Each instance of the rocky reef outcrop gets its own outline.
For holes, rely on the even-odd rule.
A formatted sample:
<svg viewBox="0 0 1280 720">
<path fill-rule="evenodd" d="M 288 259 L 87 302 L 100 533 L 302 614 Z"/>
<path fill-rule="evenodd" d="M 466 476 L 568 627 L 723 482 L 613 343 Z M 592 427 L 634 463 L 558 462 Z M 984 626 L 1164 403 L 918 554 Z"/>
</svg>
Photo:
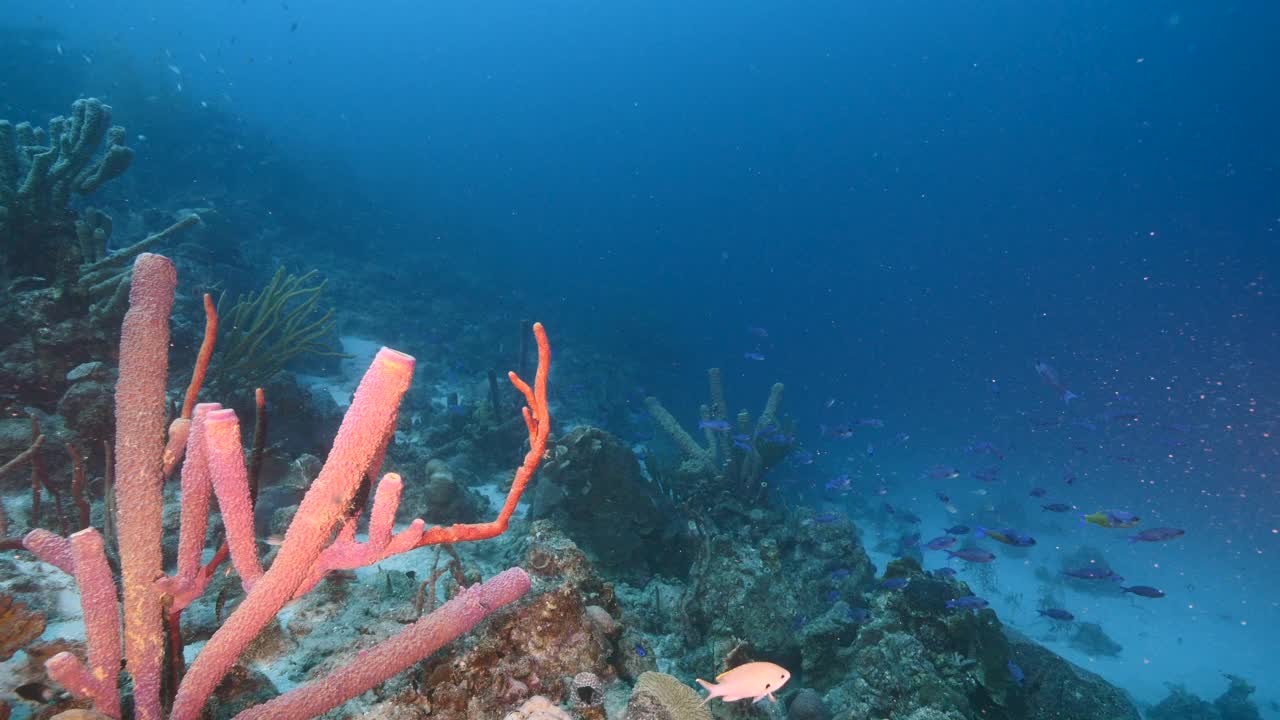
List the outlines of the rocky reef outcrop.
<svg viewBox="0 0 1280 720">
<path fill-rule="evenodd" d="M 1262 720 L 1258 706 L 1249 698 L 1257 689 L 1241 677 L 1227 674 L 1228 688 L 1211 703 L 1199 697 L 1182 686 L 1174 685 L 1169 688 L 1170 694 L 1147 712 L 1147 720 Z"/>
<path fill-rule="evenodd" d="M 551 520 L 592 556 L 599 567 L 613 576 L 646 577 L 653 574 L 684 576 L 692 560 L 694 547 L 672 501 L 643 476 L 639 463 L 630 447 L 608 432 L 597 428 L 583 426 L 556 440 L 531 501 L 531 518 Z"/>
</svg>

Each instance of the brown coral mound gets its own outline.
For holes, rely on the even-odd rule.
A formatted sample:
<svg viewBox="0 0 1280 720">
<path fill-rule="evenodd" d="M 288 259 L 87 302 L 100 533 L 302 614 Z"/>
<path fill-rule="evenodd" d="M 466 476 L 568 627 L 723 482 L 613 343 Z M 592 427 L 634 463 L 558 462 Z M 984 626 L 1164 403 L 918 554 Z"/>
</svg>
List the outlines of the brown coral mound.
<svg viewBox="0 0 1280 720">
<path fill-rule="evenodd" d="M 603 687 L 618 675 L 609 660 L 618 652 L 614 640 L 597 630 L 586 608 L 594 604 L 607 612 L 617 604 L 610 587 L 601 581 L 580 548 L 544 520 L 532 525 L 524 564 L 539 580 L 533 594 L 513 610 L 493 616 L 484 635 L 425 662 L 418 682 L 431 707 L 433 720 L 464 720 L 504 717 L 511 707 L 537 694 L 561 699 L 572 690 L 572 678 L 584 672 L 595 674 Z"/>
<path fill-rule="evenodd" d="M 672 676 L 656 672 L 645 672 L 640 675 L 629 702 L 626 717 L 630 720 L 711 720 L 712 716 L 705 706 L 701 705 L 701 699 L 695 691 Z"/>
<path fill-rule="evenodd" d="M 40 636 L 45 628 L 45 619 L 43 615 L 28 608 L 25 604 L 14 601 L 12 597 L 7 595 L 0 595 L 0 661 L 8 660 L 15 653 Z"/>
</svg>

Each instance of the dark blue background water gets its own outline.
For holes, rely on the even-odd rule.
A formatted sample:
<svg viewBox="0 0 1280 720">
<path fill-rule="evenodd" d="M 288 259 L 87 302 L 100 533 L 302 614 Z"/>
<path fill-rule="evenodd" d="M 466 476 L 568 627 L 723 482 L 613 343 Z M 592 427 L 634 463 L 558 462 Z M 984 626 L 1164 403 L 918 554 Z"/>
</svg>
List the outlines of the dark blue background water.
<svg viewBox="0 0 1280 720">
<path fill-rule="evenodd" d="M 769 382 L 783 380 L 806 445 L 828 452 L 814 473 L 838 473 L 843 459 L 905 431 L 915 442 L 877 470 L 904 481 L 935 462 L 955 462 L 968 442 L 994 438 L 1017 454 L 1021 481 L 1056 480 L 1074 457 L 1030 428 L 1040 418 L 1093 423 L 1108 409 L 1138 407 L 1146 425 L 1067 438 L 1104 458 L 1135 456 L 1133 470 L 1095 461 L 1076 500 L 1140 507 L 1199 530 L 1180 551 L 1179 576 L 1222 591 L 1224 604 L 1248 596 L 1252 613 L 1277 610 L 1268 561 L 1278 551 L 1277 422 L 1280 235 L 1278 6 L 1268 2 L 1101 2 L 369 3 L 227 2 L 52 3 L 25 20 L 58 32 L 66 54 L 48 53 L 47 73 L 62 63 L 126 64 L 161 96 L 224 115 L 314 168 L 312 179 L 352 204 L 352 236 L 390 265 L 425 246 L 532 299 L 531 313 L 565 336 L 587 338 L 645 366 L 646 388 L 687 419 L 704 396 L 703 368 L 724 366 L 733 406 L 759 407 Z M 882 417 L 886 430 L 843 449 L 817 436 L 817 424 Z M 1035 359 L 1049 360 L 1082 400 L 1065 409 L 1031 369 Z M 111 98 L 112 78 L 104 73 L 76 90 Z M 160 120 L 120 106 L 138 133 Z M 1210 557 L 1233 562 L 1230 571 L 1214 576 Z M 767 341 L 748 334 L 748 325 L 768 328 Z"/>
</svg>

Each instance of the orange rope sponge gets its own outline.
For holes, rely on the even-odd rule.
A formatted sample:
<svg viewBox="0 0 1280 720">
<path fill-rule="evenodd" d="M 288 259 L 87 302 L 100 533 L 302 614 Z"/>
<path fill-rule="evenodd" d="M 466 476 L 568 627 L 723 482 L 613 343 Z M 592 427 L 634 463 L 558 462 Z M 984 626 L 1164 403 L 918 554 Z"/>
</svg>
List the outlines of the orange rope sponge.
<svg viewBox="0 0 1280 720">
<path fill-rule="evenodd" d="M 551 354 L 546 332 L 541 323 L 534 323 L 533 329 L 538 349 L 538 364 L 532 388 L 514 372 L 508 372 L 511 383 L 525 396 L 527 404 L 522 411 L 529 434 L 530 448 L 517 471 L 506 499 L 496 519 L 491 522 L 432 527 L 426 530 L 416 547 L 436 544 L 489 539 L 500 535 L 506 530 L 522 494 L 544 456 L 551 423 L 547 398 L 547 383 Z"/>
</svg>

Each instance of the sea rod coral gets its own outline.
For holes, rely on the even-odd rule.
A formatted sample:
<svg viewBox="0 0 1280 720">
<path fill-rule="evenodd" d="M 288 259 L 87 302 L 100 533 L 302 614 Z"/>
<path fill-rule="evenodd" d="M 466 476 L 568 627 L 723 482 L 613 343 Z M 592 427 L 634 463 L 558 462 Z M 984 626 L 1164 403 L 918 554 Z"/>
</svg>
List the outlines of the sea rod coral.
<svg viewBox="0 0 1280 720">
<path fill-rule="evenodd" d="M 23 538 L 26 549 L 77 579 L 86 626 L 87 663 L 64 651 L 46 663 L 51 677 L 106 716 L 121 719 L 124 705 L 116 680 L 122 657 L 132 679 L 134 716 L 140 720 L 185 720 L 199 718 L 211 694 L 246 648 L 287 602 L 307 592 L 331 570 L 355 569 L 424 545 L 493 538 L 505 532 L 520 496 L 543 456 L 550 428 L 546 386 L 551 351 L 544 330 L 534 324 L 540 360 L 532 387 L 511 372 L 510 379 L 529 404 L 522 410 L 531 444 L 498 517 L 491 522 L 430 527 L 419 518 L 398 534 L 392 530 L 403 484 L 398 474 L 385 474 L 375 489 L 367 542 L 356 541 L 356 514 L 350 507 L 363 481 L 373 482 L 395 429 L 399 403 L 411 381 L 414 358 L 383 347 L 361 381 L 324 466 L 303 499 L 271 566 L 264 570 L 257 558 L 239 428 L 234 412 L 213 404 L 198 405 L 190 423 L 181 480 L 183 497 L 177 573 L 166 576 L 161 549 L 165 397 L 170 312 L 176 286 L 176 270 L 166 257 L 144 253 L 137 260 L 121 337 L 119 381 L 116 390 L 115 473 L 123 608 L 116 601 L 116 580 L 105 554 L 102 534 L 90 527 L 65 538 L 37 529 Z M 239 714 L 236 718 L 308 718 L 321 714 L 416 663 L 530 590 L 530 580 L 521 568 L 512 568 L 466 590 L 405 629 L 331 673 Z M 180 612 L 206 589 L 226 551 L 201 564 L 210 496 L 217 496 L 227 532 L 227 549 L 247 596 L 203 647 L 178 684 L 167 715 L 160 695 L 165 662 L 163 614 Z"/>
</svg>

